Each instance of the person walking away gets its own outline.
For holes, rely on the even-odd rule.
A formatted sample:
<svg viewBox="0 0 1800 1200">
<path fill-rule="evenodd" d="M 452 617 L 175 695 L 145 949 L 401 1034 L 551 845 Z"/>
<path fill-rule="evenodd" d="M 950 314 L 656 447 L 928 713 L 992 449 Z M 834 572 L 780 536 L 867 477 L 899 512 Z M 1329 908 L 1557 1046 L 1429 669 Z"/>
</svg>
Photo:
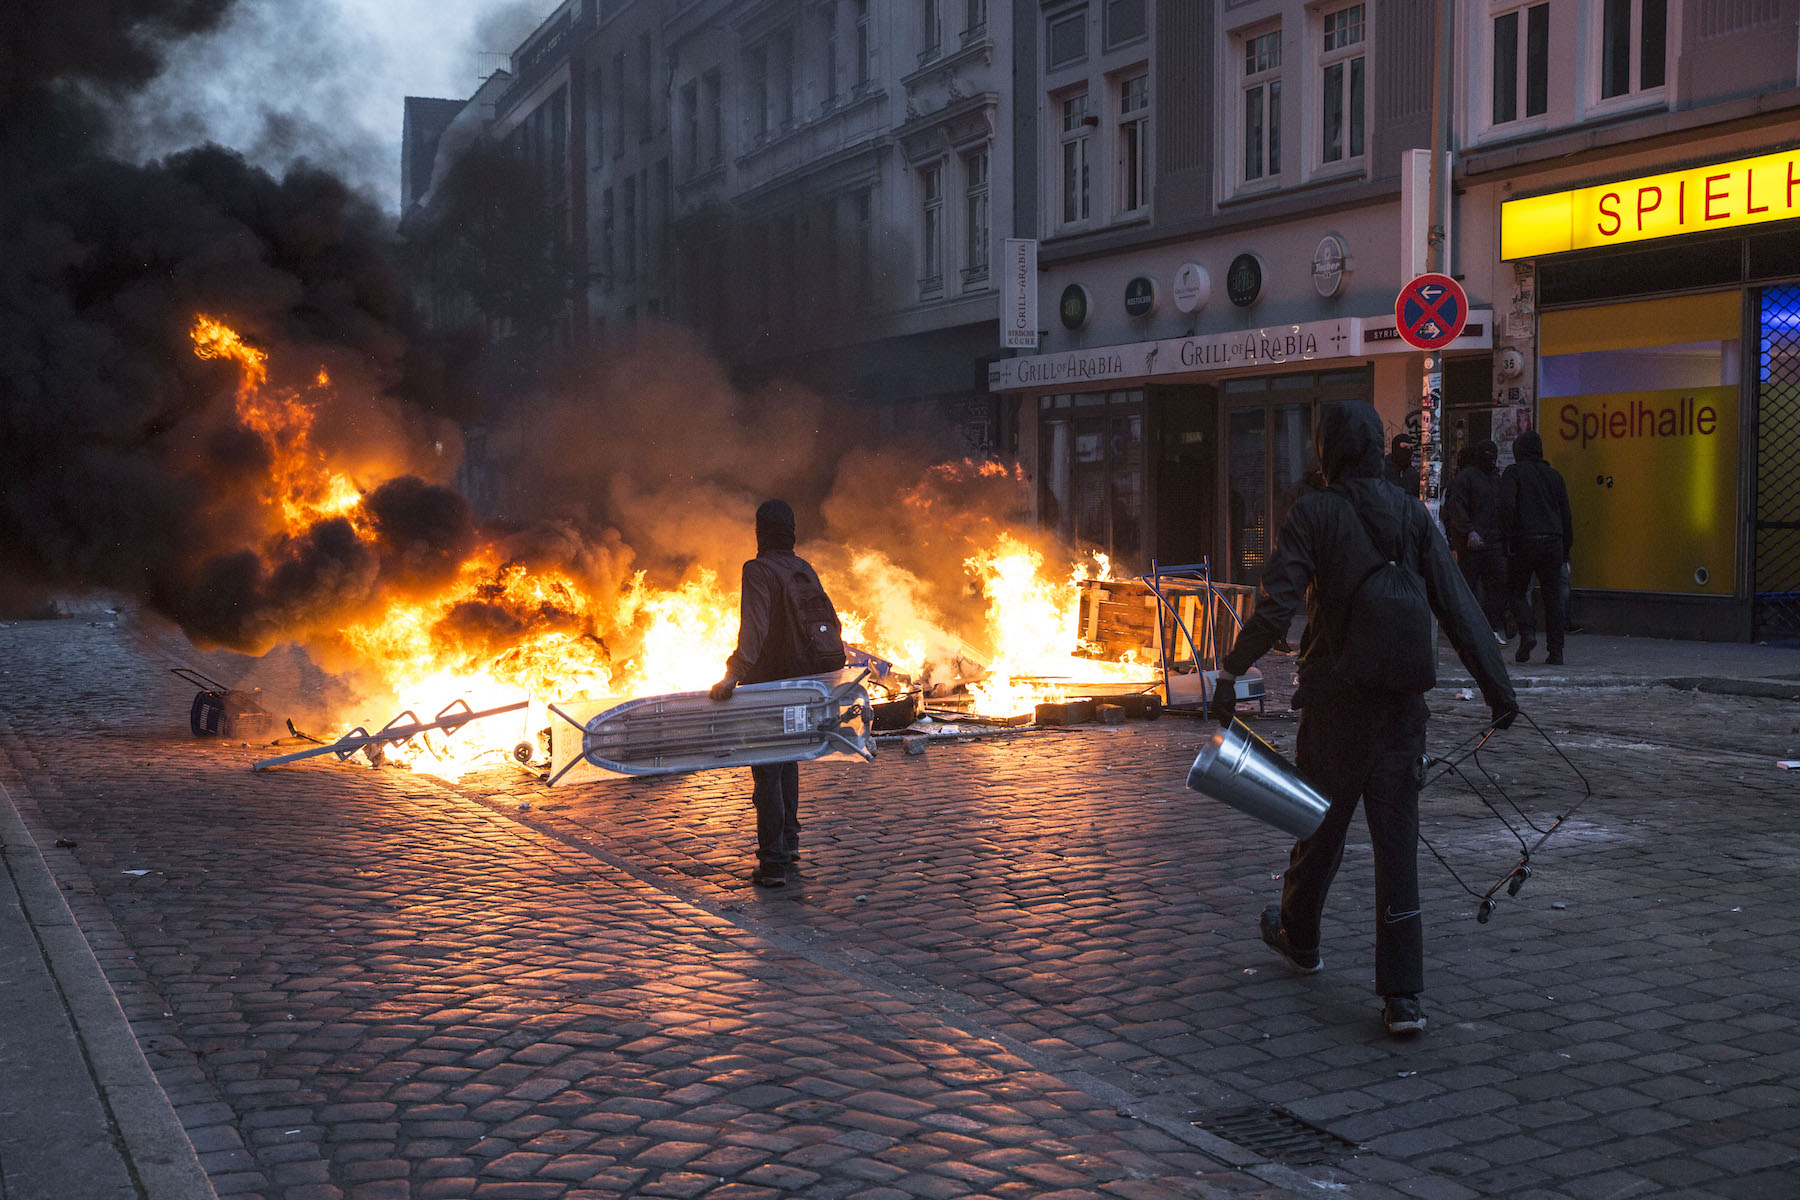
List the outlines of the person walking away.
<svg viewBox="0 0 1800 1200">
<path fill-rule="evenodd" d="M 1297 767 L 1331 802 L 1319 831 L 1293 845 L 1279 903 L 1262 912 L 1261 938 L 1303 974 L 1321 970 L 1320 925 L 1326 894 L 1340 866 L 1350 822 L 1360 801 L 1373 845 L 1376 912 L 1375 982 L 1388 1032 L 1405 1035 L 1425 1029 L 1422 919 L 1417 870 L 1419 767 L 1429 714 L 1423 695 L 1435 682 L 1434 616 L 1480 686 L 1497 728 L 1508 727 L 1517 713 L 1514 692 L 1483 615 L 1423 504 L 1382 479 L 1382 424 L 1367 402 L 1342 402 L 1325 408 L 1314 441 L 1328 489 L 1300 496 L 1284 520 L 1259 588 L 1254 611 L 1224 661 L 1209 712 L 1225 725 L 1235 717 L 1235 682 L 1275 643 L 1304 599 L 1309 613 L 1299 655 Z"/>
<path fill-rule="evenodd" d="M 736 648 L 728 660 L 725 676 L 709 690 L 713 700 L 726 701 L 740 683 L 754 684 L 842 670 L 846 662 L 838 616 L 812 565 L 795 555 L 796 519 L 788 503 L 777 499 L 764 502 L 755 513 L 757 556 L 742 565 L 740 628 Z M 783 887 L 798 858 L 798 764 L 793 762 L 751 766 L 758 849 L 751 881 L 761 887 Z"/>
<path fill-rule="evenodd" d="M 1412 498 L 1420 498 L 1421 492 L 1420 473 L 1413 454 L 1414 441 L 1408 434 L 1395 435 L 1382 473 L 1384 479 Z"/>
<path fill-rule="evenodd" d="M 1505 644 L 1506 611 L 1509 591 L 1501 527 L 1497 444 L 1484 439 L 1465 448 L 1465 456 L 1448 491 L 1443 515 L 1449 542 L 1466 582 L 1485 614 L 1498 644 Z"/>
<path fill-rule="evenodd" d="M 1528 592 L 1535 577 L 1543 606 L 1548 665 L 1561 665 L 1564 660 L 1566 620 L 1562 587 L 1573 541 L 1572 514 L 1565 483 L 1559 472 L 1544 461 L 1542 439 L 1536 430 L 1528 430 L 1513 440 L 1514 461 L 1500 477 L 1501 518 L 1509 567 L 1510 590 L 1520 633 L 1516 662 L 1527 663 L 1536 645 L 1535 616 Z"/>
</svg>

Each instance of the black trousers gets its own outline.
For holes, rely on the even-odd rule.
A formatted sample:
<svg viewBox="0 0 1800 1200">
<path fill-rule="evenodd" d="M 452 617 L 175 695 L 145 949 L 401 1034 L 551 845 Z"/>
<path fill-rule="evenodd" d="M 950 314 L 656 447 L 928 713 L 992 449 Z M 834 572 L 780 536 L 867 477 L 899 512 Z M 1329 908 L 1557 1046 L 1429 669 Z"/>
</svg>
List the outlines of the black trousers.
<svg viewBox="0 0 1800 1200">
<path fill-rule="evenodd" d="M 1376 993 L 1383 996 L 1415 995 L 1423 991 L 1423 945 L 1417 869 L 1418 805 L 1417 763 L 1424 752 L 1428 710 L 1422 697 L 1406 696 L 1381 698 L 1359 695 L 1314 698 L 1301 711 L 1296 753 L 1296 766 L 1331 802 L 1324 821 L 1314 836 L 1295 843 L 1284 879 L 1281 906 L 1282 924 L 1296 948 L 1317 947 L 1326 894 L 1339 869 L 1351 820 L 1361 801 L 1373 848 L 1376 915 Z"/>
<path fill-rule="evenodd" d="M 1466 548 L 1458 552 L 1457 561 L 1465 580 L 1481 607 L 1492 629 L 1504 631 L 1509 588 L 1505 555 L 1498 547 L 1489 545 L 1478 550 Z"/>
<path fill-rule="evenodd" d="M 751 767 L 754 786 L 752 799 L 756 814 L 759 863 L 769 866 L 788 866 L 795 860 L 798 852 L 798 765 L 792 762 Z"/>
<path fill-rule="evenodd" d="M 1562 606 L 1562 569 L 1564 554 L 1561 537 L 1522 537 L 1510 561 L 1511 588 L 1516 617 L 1522 638 L 1533 638 L 1536 630 L 1535 616 L 1529 596 L 1530 583 L 1535 576 L 1544 610 L 1547 648 L 1551 654 L 1561 654 L 1564 648 L 1566 616 Z"/>
</svg>

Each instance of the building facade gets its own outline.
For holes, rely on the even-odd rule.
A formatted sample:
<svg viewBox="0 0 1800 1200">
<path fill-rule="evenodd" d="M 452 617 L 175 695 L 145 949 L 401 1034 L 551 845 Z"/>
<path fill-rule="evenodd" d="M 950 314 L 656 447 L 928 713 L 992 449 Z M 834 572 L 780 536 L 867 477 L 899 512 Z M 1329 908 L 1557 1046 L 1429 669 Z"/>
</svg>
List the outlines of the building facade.
<svg viewBox="0 0 1800 1200">
<path fill-rule="evenodd" d="M 1253 583 L 1311 456 L 1311 425 L 1321 402 L 1366 398 L 1393 434 L 1416 430 L 1426 357 L 1398 340 L 1393 313 L 1398 288 L 1423 270 L 1428 188 L 1434 5 L 1418 0 L 1306 3 L 1265 0 L 1090 2 L 1015 4 L 1019 79 L 1029 78 L 1035 120 L 1018 128 L 1019 228 L 1040 238 L 1041 345 L 996 363 L 989 376 L 1036 486 L 1040 521 L 1137 567 L 1208 560 L 1218 578 Z M 1571 565 L 1579 619 L 1591 630 L 1730 638 L 1793 635 L 1800 578 L 1800 471 L 1794 467 L 1797 371 L 1787 334 L 1796 266 L 1784 153 L 1800 144 L 1795 3 L 1778 0 L 1477 0 L 1453 5 L 1446 266 L 1470 295 L 1469 326 L 1443 353 L 1445 459 L 1470 442 L 1538 428 L 1569 483 L 1578 527 Z M 1680 421 L 1681 435 L 1611 436 L 1623 420 L 1639 431 Z M 1608 232 L 1568 233 L 1583 220 Z"/>
</svg>

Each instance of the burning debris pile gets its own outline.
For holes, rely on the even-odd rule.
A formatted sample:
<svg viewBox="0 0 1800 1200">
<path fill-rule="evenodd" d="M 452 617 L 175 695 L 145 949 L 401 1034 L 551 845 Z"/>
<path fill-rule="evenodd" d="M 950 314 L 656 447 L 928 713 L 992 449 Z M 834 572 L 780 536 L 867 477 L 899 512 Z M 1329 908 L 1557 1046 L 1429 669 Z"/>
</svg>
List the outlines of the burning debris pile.
<svg viewBox="0 0 1800 1200">
<path fill-rule="evenodd" d="M 358 677 L 362 690 L 410 713 L 434 713 L 457 701 L 483 711 L 530 699 L 529 725 L 542 724 L 542 703 L 576 697 L 631 696 L 693 690 L 716 677 L 736 638 L 737 598 L 715 568 L 699 565 L 670 587 L 653 584 L 646 570 L 623 571 L 624 549 L 586 544 L 570 530 L 560 556 L 537 555 L 504 534 L 480 529 L 454 495 L 411 476 L 385 477 L 378 467 L 355 468 L 332 459 L 314 436 L 320 405 L 334 387 L 326 370 L 307 373 L 303 387 L 272 383 L 267 354 L 212 317 L 201 316 L 190 332 L 196 356 L 235 364 L 237 420 L 261 436 L 272 453 L 256 505 L 273 524 L 259 548 L 257 590 L 280 591 L 287 564 L 318 543 L 364 547 L 369 577 L 352 589 L 363 601 L 324 620 L 288 631 Z M 885 682 L 891 693 L 917 692 L 976 715 L 1014 716 L 1078 687 L 1143 682 L 1147 668 L 1078 657 L 1081 582 L 1109 576 L 1103 556 L 1053 570 L 1042 553 L 1013 532 L 1001 531 L 961 564 L 985 607 L 979 628 L 956 634 L 932 607 L 926 583 L 876 549 L 827 547 L 820 557 L 828 589 L 841 600 L 846 641 L 890 665 Z M 448 775 L 520 741 L 511 725 L 441 743 L 422 742 L 409 752 L 412 765 Z M 939 465 L 905 500 L 916 509 L 934 509 L 928 490 L 967 473 L 1018 479 L 998 464 Z"/>
</svg>

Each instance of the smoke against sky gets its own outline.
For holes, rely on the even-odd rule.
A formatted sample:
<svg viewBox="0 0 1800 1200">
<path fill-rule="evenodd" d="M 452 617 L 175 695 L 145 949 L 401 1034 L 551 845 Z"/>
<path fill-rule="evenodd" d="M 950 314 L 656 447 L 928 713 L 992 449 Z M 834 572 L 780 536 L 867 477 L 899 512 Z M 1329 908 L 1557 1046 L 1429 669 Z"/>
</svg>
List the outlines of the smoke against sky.
<svg viewBox="0 0 1800 1200">
<path fill-rule="evenodd" d="M 164 70 L 149 86 L 124 102 L 116 123 L 115 147 L 122 156 L 136 160 L 159 157 L 208 140 L 240 151 L 249 161 L 278 174 L 299 157 L 334 172 L 393 212 L 398 209 L 402 107 L 406 95 L 466 98 L 556 6 L 557 0 L 236 0 L 216 29 L 169 46 Z"/>
</svg>

